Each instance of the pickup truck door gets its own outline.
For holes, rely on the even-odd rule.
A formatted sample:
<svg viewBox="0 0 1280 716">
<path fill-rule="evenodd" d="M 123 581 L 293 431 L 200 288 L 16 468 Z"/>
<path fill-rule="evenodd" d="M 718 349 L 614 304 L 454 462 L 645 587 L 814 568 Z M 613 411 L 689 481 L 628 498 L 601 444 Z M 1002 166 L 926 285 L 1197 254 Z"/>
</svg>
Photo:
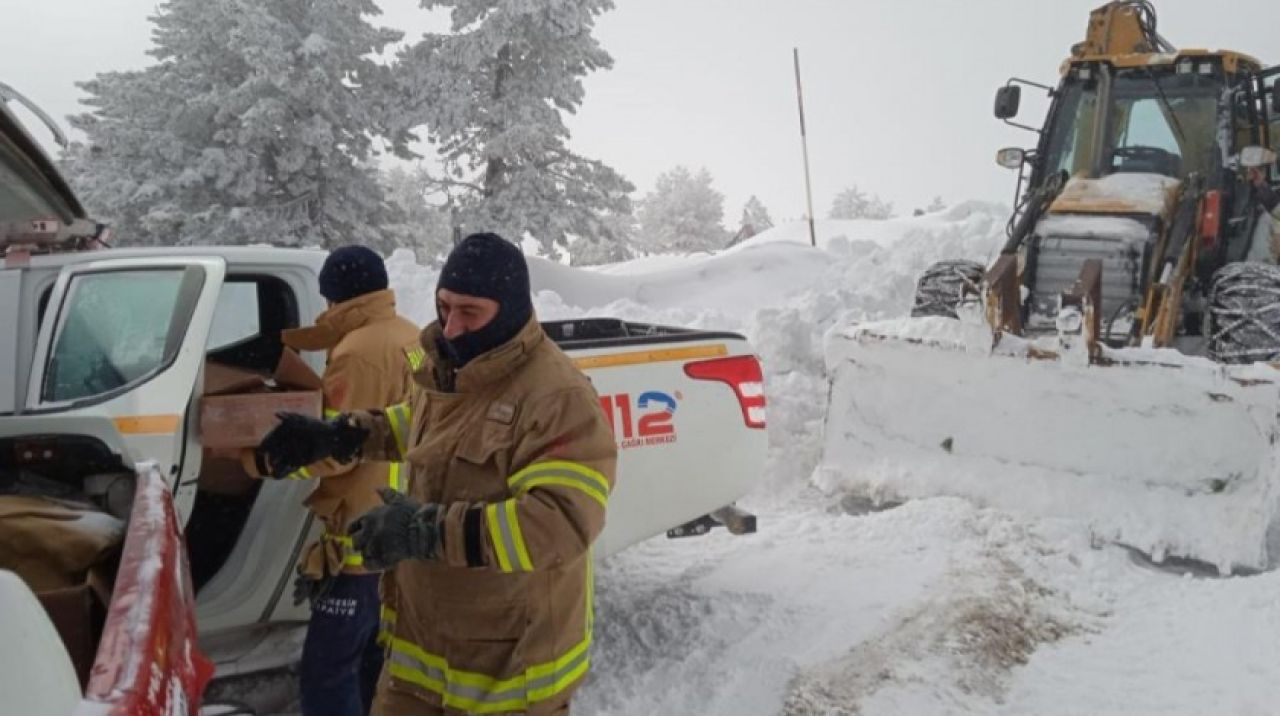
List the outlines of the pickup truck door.
<svg viewBox="0 0 1280 716">
<path fill-rule="evenodd" d="M 180 523 L 185 523 L 193 504 L 200 461 L 195 405 L 205 357 L 205 347 L 217 299 L 227 270 L 222 257 L 153 257 L 101 260 L 69 265 L 62 270 L 50 295 L 46 318 L 40 328 L 24 414 L 31 416 L 54 415 L 66 426 L 82 417 L 87 430 L 101 430 L 104 425 L 113 427 L 126 464 L 154 460 L 172 489 Z"/>
</svg>

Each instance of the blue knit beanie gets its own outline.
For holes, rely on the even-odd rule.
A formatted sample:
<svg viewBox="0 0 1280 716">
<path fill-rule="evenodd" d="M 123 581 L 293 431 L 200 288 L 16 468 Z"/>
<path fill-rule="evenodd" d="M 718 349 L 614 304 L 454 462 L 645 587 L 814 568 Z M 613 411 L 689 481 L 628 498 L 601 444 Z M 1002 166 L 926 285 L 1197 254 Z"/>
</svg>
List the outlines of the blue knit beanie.
<svg viewBox="0 0 1280 716">
<path fill-rule="evenodd" d="M 388 288 L 389 283 L 384 262 L 378 254 L 367 247 L 356 245 L 350 245 L 333 250 L 326 259 L 319 275 L 319 285 L 321 296 L 334 303 L 341 303 L 363 295 Z"/>
</svg>

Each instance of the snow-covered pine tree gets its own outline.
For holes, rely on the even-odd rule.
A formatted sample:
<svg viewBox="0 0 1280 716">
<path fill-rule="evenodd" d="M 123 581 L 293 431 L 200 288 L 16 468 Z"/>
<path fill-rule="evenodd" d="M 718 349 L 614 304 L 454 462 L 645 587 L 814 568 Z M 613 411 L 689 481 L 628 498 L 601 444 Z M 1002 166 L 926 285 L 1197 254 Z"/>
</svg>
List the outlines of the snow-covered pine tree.
<svg viewBox="0 0 1280 716">
<path fill-rule="evenodd" d="M 893 204 L 882 200 L 877 196 L 865 194 L 855 185 L 842 190 L 834 199 L 828 218 L 837 220 L 866 219 L 883 220 L 892 218 L 893 212 Z"/>
<path fill-rule="evenodd" d="M 678 166 L 656 178 L 654 190 L 641 200 L 638 215 L 642 243 L 647 250 L 689 252 L 715 250 L 724 247 L 729 237 L 722 224 L 724 196 L 713 188 L 711 174 L 703 167 L 695 176 L 687 167 Z"/>
<path fill-rule="evenodd" d="M 566 147 L 570 136 L 562 114 L 576 111 L 584 99 L 582 80 L 589 72 L 612 67 L 612 59 L 592 35 L 596 17 L 614 7 L 613 0 L 420 0 L 424 9 L 449 9 L 452 23 L 450 34 L 430 34 L 401 54 L 399 76 L 400 115 L 392 126 L 403 132 L 425 125 L 445 167 L 438 185 L 458 202 L 463 231 L 495 231 L 516 242 L 527 232 L 539 242 L 543 254 L 556 258 L 573 235 L 598 243 L 621 242 L 608 216 L 630 214 L 633 185 L 602 162 L 577 155 Z"/>
<path fill-rule="evenodd" d="M 388 207 L 371 162 L 373 136 L 380 125 L 378 92 L 386 90 L 387 71 L 369 58 L 400 37 L 398 32 L 374 27 L 367 19 L 380 11 L 372 0 L 168 0 L 152 18 L 155 64 L 137 72 L 106 72 L 83 84 L 90 112 L 72 118 L 72 124 L 85 132 L 89 144 L 68 157 L 74 179 L 92 210 L 115 223 L 117 240 L 133 244 L 216 244 L 337 245 L 354 242 L 390 249 L 378 227 L 387 220 Z"/>
<path fill-rule="evenodd" d="M 945 204 L 940 196 L 935 196 L 929 205 L 923 210 L 927 213 L 933 213 L 941 211 L 947 208 L 947 205 Z"/>
<path fill-rule="evenodd" d="M 450 219 L 447 208 L 432 205 L 427 198 L 432 189 L 432 179 L 422 167 L 412 168 L 394 167 L 383 173 L 381 178 L 387 198 L 393 210 L 393 218 L 380 228 L 394 246 L 413 249 L 418 262 L 429 265 L 439 265 L 452 247 L 452 233 Z"/>
<path fill-rule="evenodd" d="M 751 195 L 745 204 L 743 211 L 742 224 L 752 226 L 757 233 L 764 231 L 775 226 L 767 209 L 763 204 L 756 196 Z"/>
<path fill-rule="evenodd" d="M 744 206 L 738 229 L 728 244 L 733 246 L 774 226 L 773 222 L 767 210 L 757 197 L 752 194 Z"/>
<path fill-rule="evenodd" d="M 603 240 L 586 237 L 578 237 L 570 245 L 570 264 L 576 266 L 586 266 L 613 263 L 629 260 L 635 257 L 634 245 L 638 231 L 636 216 L 632 213 L 625 214 L 607 214 L 602 218 L 609 228 L 609 235 L 618 240 Z"/>
</svg>

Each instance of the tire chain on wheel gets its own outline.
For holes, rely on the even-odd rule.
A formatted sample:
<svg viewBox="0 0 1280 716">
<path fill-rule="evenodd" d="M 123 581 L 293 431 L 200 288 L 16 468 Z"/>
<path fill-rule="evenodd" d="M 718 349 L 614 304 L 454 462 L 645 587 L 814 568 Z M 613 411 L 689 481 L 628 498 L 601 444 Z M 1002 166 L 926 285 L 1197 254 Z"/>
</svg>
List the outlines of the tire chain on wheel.
<svg viewBox="0 0 1280 716">
<path fill-rule="evenodd" d="M 1280 266 L 1248 262 L 1226 265 L 1215 274 L 1209 297 L 1209 356 L 1215 361 L 1234 364 L 1280 360 Z"/>
<path fill-rule="evenodd" d="M 966 260 L 947 260 L 938 262 L 929 267 L 918 281 L 911 316 L 936 316 L 957 318 L 956 310 L 962 299 L 965 288 L 969 289 L 976 295 L 985 273 L 985 267 L 978 262 Z"/>
</svg>

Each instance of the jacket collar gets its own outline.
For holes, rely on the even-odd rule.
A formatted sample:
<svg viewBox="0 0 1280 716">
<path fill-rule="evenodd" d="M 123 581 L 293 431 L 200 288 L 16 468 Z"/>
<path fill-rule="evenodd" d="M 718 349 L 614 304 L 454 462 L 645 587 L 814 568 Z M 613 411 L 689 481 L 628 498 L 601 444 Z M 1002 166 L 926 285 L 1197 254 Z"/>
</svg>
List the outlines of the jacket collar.
<svg viewBox="0 0 1280 716">
<path fill-rule="evenodd" d="M 516 336 L 505 343 L 475 358 L 456 373 L 455 391 L 461 393 L 475 392 L 511 374 L 525 362 L 533 351 L 546 337 L 535 313 Z M 439 322 L 434 321 L 421 331 L 419 342 L 427 357 L 423 367 L 414 373 L 414 380 L 425 388 L 438 391 L 442 388 L 437 378 L 439 372 L 448 369 L 448 362 L 440 355 L 436 340 L 443 335 Z"/>
<path fill-rule="evenodd" d="M 282 341 L 288 346 L 297 350 L 327 350 L 333 348 L 348 334 L 366 325 L 395 317 L 395 296 L 393 291 L 386 289 L 366 294 L 333 306 L 318 316 L 315 325 L 307 327 L 282 331 Z"/>
</svg>

